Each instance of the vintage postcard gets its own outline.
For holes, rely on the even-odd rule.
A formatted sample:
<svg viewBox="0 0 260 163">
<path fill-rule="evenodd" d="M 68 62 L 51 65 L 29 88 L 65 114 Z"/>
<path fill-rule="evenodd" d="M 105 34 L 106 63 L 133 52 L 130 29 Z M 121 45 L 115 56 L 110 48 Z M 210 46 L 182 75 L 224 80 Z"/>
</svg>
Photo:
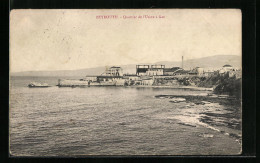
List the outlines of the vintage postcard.
<svg viewBox="0 0 260 163">
<path fill-rule="evenodd" d="M 120 155 L 238 155 L 242 153 L 242 103 L 241 94 L 242 66 L 241 11 L 237 9 L 87 9 L 75 10 L 57 9 L 53 10 L 45 9 L 24 9 L 20 10 L 12 10 L 10 14 L 10 75 L 9 140 L 10 156 L 67 156 Z"/>
</svg>

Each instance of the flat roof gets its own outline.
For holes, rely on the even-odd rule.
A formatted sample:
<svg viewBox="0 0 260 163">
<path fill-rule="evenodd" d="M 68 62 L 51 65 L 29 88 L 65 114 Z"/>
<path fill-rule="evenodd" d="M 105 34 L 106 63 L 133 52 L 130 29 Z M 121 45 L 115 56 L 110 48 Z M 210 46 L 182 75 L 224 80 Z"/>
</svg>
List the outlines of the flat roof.
<svg viewBox="0 0 260 163">
<path fill-rule="evenodd" d="M 122 78 L 124 76 L 96 76 L 99 78 Z"/>
<path fill-rule="evenodd" d="M 233 67 L 231 65 L 227 64 L 222 67 Z"/>
<path fill-rule="evenodd" d="M 113 67 L 109 67 L 112 68 L 122 68 L 117 66 L 111 66 Z"/>
</svg>

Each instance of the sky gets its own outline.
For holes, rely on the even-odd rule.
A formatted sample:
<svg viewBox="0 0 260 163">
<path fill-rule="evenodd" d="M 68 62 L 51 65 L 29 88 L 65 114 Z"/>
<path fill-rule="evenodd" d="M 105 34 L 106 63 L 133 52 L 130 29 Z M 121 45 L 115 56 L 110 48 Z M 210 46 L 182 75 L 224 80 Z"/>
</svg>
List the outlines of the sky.
<svg viewBox="0 0 260 163">
<path fill-rule="evenodd" d="M 153 63 L 161 61 L 180 61 L 182 56 L 186 59 L 190 59 L 218 55 L 242 55 L 241 11 L 238 9 L 131 9 L 119 9 L 121 10 L 109 9 L 71 10 L 46 10 L 24 9 L 22 10 L 12 10 L 10 16 L 10 72 L 50 70 L 72 70 L 113 65 L 117 66 L 121 65 L 145 63 Z M 114 14 L 118 18 L 110 17 L 107 19 L 97 19 L 97 16 L 109 16 Z"/>
</svg>

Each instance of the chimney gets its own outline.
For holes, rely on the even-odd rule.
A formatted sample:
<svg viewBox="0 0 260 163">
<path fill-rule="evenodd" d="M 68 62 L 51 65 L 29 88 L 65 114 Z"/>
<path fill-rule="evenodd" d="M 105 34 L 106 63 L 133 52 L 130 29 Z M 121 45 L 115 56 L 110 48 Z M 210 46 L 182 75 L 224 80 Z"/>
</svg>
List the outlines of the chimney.
<svg viewBox="0 0 260 163">
<path fill-rule="evenodd" d="M 183 55 L 182 57 L 182 70 L 183 68 Z"/>
</svg>

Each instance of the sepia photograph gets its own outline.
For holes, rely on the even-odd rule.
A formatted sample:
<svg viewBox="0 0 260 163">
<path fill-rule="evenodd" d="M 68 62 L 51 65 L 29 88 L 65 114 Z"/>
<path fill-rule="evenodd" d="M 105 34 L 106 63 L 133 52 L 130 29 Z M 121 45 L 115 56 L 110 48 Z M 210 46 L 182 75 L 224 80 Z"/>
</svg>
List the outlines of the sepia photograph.
<svg viewBox="0 0 260 163">
<path fill-rule="evenodd" d="M 201 156 L 216 155 L 240 155 L 242 151 L 242 17 L 240 9 L 15 9 L 10 12 L 9 95 L 9 156 L 19 157 L 30 156 L 38 157 L 113 156 L 152 156 L 184 156 L 197 155 Z"/>
</svg>

